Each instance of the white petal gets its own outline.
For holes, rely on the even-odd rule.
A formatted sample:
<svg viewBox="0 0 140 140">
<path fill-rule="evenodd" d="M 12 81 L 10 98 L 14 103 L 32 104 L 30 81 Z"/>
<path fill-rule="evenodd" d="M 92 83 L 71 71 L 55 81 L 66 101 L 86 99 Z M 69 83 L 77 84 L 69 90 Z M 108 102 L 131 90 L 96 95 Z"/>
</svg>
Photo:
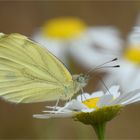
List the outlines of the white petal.
<svg viewBox="0 0 140 140">
<path fill-rule="evenodd" d="M 83 109 L 80 111 L 85 112 L 91 112 L 95 110 L 94 108 L 86 108 L 88 109 Z"/>
<path fill-rule="evenodd" d="M 138 102 L 139 100 L 140 102 L 140 96 L 132 100 L 122 104 L 126 105 Z"/>
<path fill-rule="evenodd" d="M 109 104 L 111 100 L 112 101 L 113 100 L 113 96 L 110 94 L 106 95 L 105 95 L 100 98 L 98 103 L 97 104 L 97 105 L 99 108 L 105 106 Z"/>
<path fill-rule="evenodd" d="M 109 93 L 107 90 L 106 94 L 112 94 L 114 99 L 115 99 L 120 96 L 120 92 L 118 92 L 118 91 L 120 87 L 118 85 L 114 85 L 113 87 L 112 85 L 110 89 L 109 87 Z"/>
<path fill-rule="evenodd" d="M 82 110 L 83 109 L 87 109 L 87 106 L 80 102 L 76 100 L 71 100 L 71 101 L 65 104 L 65 106 L 61 107 L 56 107 L 52 106 L 54 107 L 49 106 L 46 108 L 54 109 L 56 110 L 52 110 L 42 111 L 48 113 L 53 113 L 51 114 L 55 113 L 53 114 L 63 113 L 76 112 L 77 110 L 77 112 Z"/>
<path fill-rule="evenodd" d="M 127 101 L 131 101 L 132 100 L 140 94 L 140 89 L 139 89 L 126 93 L 122 94 L 115 100 L 110 103 L 110 104 L 114 105 L 112 104 L 125 104 L 126 103 L 127 105 Z"/>
<path fill-rule="evenodd" d="M 36 114 L 32 116 L 35 118 L 47 119 L 52 118 L 62 118 L 63 116 L 63 118 L 67 117 L 71 117 L 75 115 L 73 112 L 69 112 L 67 113 L 62 113 L 48 114 Z"/>
<path fill-rule="evenodd" d="M 96 91 L 98 92 L 94 92 L 91 94 L 91 98 L 93 98 L 100 97 L 104 95 L 103 91 Z"/>
<path fill-rule="evenodd" d="M 86 105 L 85 105 L 82 103 L 76 100 L 73 100 L 69 102 L 64 106 L 64 109 L 72 110 L 76 110 L 79 111 L 85 108 L 86 109 L 87 108 Z"/>
<path fill-rule="evenodd" d="M 52 114 L 34 114 L 33 116 L 34 118 L 47 119 L 51 118 Z"/>
<path fill-rule="evenodd" d="M 48 111 L 49 110 L 45 110 L 41 112 L 50 113 L 55 113 L 59 111 L 52 111 L 54 110 Z"/>
<path fill-rule="evenodd" d="M 80 102 L 82 102 L 83 101 L 91 98 L 91 95 L 88 93 L 82 93 L 82 94 L 77 96 L 77 100 Z"/>
<path fill-rule="evenodd" d="M 130 104 L 136 102 L 138 102 L 140 99 L 140 93 L 139 93 L 135 95 L 134 96 L 127 100 L 122 102 L 121 104 L 125 105 Z"/>
<path fill-rule="evenodd" d="M 53 109 L 55 108 L 56 109 L 62 108 L 58 106 L 46 106 L 46 108 Z"/>
</svg>

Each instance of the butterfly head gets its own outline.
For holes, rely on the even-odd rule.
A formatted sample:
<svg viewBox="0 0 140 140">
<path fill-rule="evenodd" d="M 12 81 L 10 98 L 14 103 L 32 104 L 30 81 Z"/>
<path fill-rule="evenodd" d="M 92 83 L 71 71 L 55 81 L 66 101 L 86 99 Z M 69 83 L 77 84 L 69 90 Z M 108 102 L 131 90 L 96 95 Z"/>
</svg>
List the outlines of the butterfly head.
<svg viewBox="0 0 140 140">
<path fill-rule="evenodd" d="M 89 76 L 84 74 L 81 74 L 77 75 L 73 75 L 73 80 L 77 82 L 81 87 L 81 88 L 86 86 L 89 80 Z"/>
</svg>

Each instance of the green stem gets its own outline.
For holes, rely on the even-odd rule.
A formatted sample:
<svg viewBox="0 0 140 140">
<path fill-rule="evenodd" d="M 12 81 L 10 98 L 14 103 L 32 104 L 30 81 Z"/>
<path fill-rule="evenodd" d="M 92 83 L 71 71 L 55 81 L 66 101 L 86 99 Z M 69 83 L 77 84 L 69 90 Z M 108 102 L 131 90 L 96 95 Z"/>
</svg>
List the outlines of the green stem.
<svg viewBox="0 0 140 140">
<path fill-rule="evenodd" d="M 94 129 L 98 138 L 98 140 L 104 140 L 105 138 L 105 129 L 106 123 L 101 123 L 97 124 L 93 124 L 92 126 Z"/>
</svg>

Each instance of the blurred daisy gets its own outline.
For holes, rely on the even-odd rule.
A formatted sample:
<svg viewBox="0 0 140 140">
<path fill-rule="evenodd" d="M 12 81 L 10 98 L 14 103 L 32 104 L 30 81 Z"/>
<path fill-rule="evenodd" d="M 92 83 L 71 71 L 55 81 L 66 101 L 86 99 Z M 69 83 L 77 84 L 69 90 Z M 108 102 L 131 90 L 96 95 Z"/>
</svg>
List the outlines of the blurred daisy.
<svg viewBox="0 0 140 140">
<path fill-rule="evenodd" d="M 88 27 L 82 35 L 77 38 L 72 42 L 72 46 L 70 49 L 70 54 L 73 59 L 79 64 L 83 67 L 88 69 L 99 64 L 100 63 L 110 60 L 117 57 L 120 57 L 122 52 L 123 47 L 123 42 L 120 36 L 121 36 L 120 33 L 117 28 L 110 26 L 98 26 L 96 27 Z"/>
<path fill-rule="evenodd" d="M 136 89 L 140 87 L 140 26 L 136 26 L 138 27 L 134 27 L 133 30 L 130 34 L 128 38 L 127 47 L 124 52 L 123 56 L 120 58 L 119 63 L 120 67 L 119 70 L 115 71 L 111 70 L 108 69 L 108 70 L 110 74 L 108 75 L 107 76 L 105 82 L 107 85 L 116 84 L 120 83 L 119 84 L 121 85 L 122 89 L 124 92 Z"/>
<path fill-rule="evenodd" d="M 71 17 L 61 17 L 57 18 L 54 18 L 47 21 L 46 21 L 40 29 L 34 33 L 32 38 L 36 41 L 44 46 L 60 59 L 66 64 L 69 62 L 67 62 L 68 60 L 67 56 L 68 54 L 68 49 L 71 45 L 71 41 L 75 38 L 81 35 L 81 33 L 85 30 L 86 26 L 86 24 L 81 20 L 77 18 Z"/>
<path fill-rule="evenodd" d="M 120 111 L 123 106 L 136 102 L 140 100 L 140 89 L 127 93 L 120 93 L 119 90 L 119 86 L 113 86 L 105 93 L 102 91 L 93 92 L 92 94 L 84 93 L 76 98 L 65 104 L 65 106 L 61 107 L 60 106 L 54 107 L 46 107 L 53 110 L 48 110 L 44 111 L 43 110 L 44 114 L 37 114 L 33 115 L 34 118 L 38 118 L 45 119 L 54 118 L 71 117 L 78 121 L 79 121 L 85 124 L 92 125 L 99 139 L 103 139 L 104 138 L 104 134 L 105 126 L 106 122 L 109 121 L 115 117 Z"/>
</svg>

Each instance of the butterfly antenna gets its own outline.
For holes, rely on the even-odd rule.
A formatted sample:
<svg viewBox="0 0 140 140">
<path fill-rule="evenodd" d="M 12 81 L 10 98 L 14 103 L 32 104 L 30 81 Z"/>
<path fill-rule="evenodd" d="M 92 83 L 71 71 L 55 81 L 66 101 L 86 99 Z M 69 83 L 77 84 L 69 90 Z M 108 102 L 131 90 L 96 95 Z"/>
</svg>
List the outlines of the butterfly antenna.
<svg viewBox="0 0 140 140">
<path fill-rule="evenodd" d="M 89 70 L 86 74 L 87 75 L 90 73 L 100 69 L 107 68 L 115 68 L 120 67 L 120 65 L 116 65 L 108 66 L 103 66 L 107 64 L 118 60 L 118 58 L 115 58 L 102 64 L 97 66 L 96 67 Z"/>
</svg>

